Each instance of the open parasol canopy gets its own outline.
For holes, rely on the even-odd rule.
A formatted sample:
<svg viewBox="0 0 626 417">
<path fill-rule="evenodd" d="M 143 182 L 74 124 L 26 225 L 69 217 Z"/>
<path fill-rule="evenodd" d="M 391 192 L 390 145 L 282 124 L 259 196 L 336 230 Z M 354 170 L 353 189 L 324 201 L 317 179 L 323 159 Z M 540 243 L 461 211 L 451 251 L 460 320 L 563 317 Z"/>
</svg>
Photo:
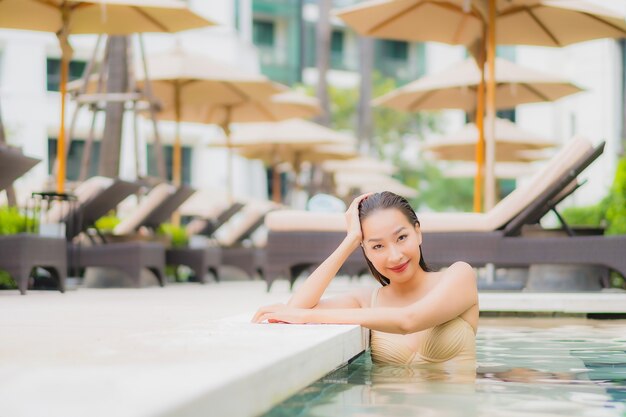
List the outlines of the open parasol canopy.
<svg viewBox="0 0 626 417">
<path fill-rule="evenodd" d="M 57 178 L 57 192 L 63 193 L 66 167 L 65 154 L 65 118 L 66 86 L 68 79 L 68 70 L 72 52 L 69 42 L 69 36 L 73 34 L 95 34 L 126 35 L 134 33 L 155 32 L 175 32 L 208 26 L 214 23 L 194 13 L 183 3 L 173 0 L 1 0 L 0 5 L 0 28 L 18 29 L 51 32 L 56 34 L 59 40 L 62 52 L 61 61 L 61 114 L 57 150 L 58 167 Z"/>
</svg>

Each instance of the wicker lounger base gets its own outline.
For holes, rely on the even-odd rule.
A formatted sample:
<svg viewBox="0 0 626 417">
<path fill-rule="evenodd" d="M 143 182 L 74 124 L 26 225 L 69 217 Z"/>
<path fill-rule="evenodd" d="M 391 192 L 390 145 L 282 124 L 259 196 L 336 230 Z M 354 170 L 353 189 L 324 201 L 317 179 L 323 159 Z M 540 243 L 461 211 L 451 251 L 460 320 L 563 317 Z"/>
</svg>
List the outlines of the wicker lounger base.
<svg viewBox="0 0 626 417">
<path fill-rule="evenodd" d="M 435 267 L 446 267 L 456 261 L 465 261 L 475 267 L 483 266 L 489 262 L 501 267 L 525 267 L 535 264 L 571 264 L 604 266 L 626 276 L 626 236 L 527 237 L 519 236 L 508 237 L 499 231 L 494 232 L 470 232 L 424 233 L 422 249 L 427 263 Z M 276 278 L 287 278 L 292 283 L 302 270 L 320 263 L 326 258 L 345 236 L 344 232 L 269 232 L 267 243 L 265 277 L 269 289 Z M 365 265 L 362 255 L 355 251 L 344 265 L 358 268 L 358 261 Z"/>
<path fill-rule="evenodd" d="M 166 264 L 175 266 L 182 265 L 190 267 L 194 272 L 196 280 L 201 283 L 206 283 L 206 273 L 210 271 L 219 283 L 219 267 L 221 263 L 221 248 L 217 247 L 210 247 L 208 248 L 174 248 L 166 250 Z"/>
<path fill-rule="evenodd" d="M 437 266 L 449 266 L 452 262 L 460 260 L 465 261 L 476 267 L 491 263 L 503 267 L 524 267 L 533 264 L 567 264 L 604 266 L 626 276 L 626 235 L 614 236 L 535 237 L 516 236 L 512 237 L 504 236 L 502 232 L 479 233 L 462 233 L 424 233 L 424 256 L 428 263 Z"/>
<path fill-rule="evenodd" d="M 276 279 L 283 278 L 289 280 L 291 287 L 302 272 L 314 266 L 318 265 L 326 259 L 345 237 L 345 232 L 308 232 L 295 231 L 291 232 L 269 232 L 266 253 L 265 277 L 268 292 Z M 360 249 L 356 249 L 350 256 L 339 271 L 340 274 L 346 274 L 352 276 L 359 275 L 369 270 Z"/>
<path fill-rule="evenodd" d="M 26 294 L 29 278 L 33 268 L 38 267 L 48 270 L 58 282 L 58 287 L 61 292 L 65 292 L 65 283 L 67 270 L 66 241 L 62 238 L 51 238 L 28 234 L 0 236 L 0 269 L 6 270 L 16 282 L 21 294 Z"/>
<path fill-rule="evenodd" d="M 235 267 L 244 271 L 248 275 L 250 279 L 254 279 L 257 275 L 257 274 L 263 278 L 265 275 L 266 262 L 265 261 L 265 248 L 245 247 L 224 247 L 222 250 L 222 264 Z"/>
<path fill-rule="evenodd" d="M 93 267 L 114 268 L 122 271 L 128 274 L 134 286 L 139 288 L 141 268 L 145 268 L 151 271 L 155 275 L 159 282 L 160 286 L 165 286 L 165 248 L 161 243 L 138 241 L 135 242 L 110 243 L 87 247 L 83 246 L 79 248 L 75 246 L 70 247 L 70 257 L 80 268 Z"/>
</svg>

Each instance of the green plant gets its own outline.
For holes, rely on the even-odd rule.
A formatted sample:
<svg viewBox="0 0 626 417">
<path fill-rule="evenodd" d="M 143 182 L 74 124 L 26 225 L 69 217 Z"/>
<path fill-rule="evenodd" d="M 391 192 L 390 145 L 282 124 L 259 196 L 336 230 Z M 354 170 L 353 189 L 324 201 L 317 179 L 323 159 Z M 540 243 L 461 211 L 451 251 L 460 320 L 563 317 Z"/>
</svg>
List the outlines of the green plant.
<svg viewBox="0 0 626 417">
<path fill-rule="evenodd" d="M 183 247 L 187 245 L 188 239 L 186 230 L 182 227 L 174 225 L 170 223 L 162 223 L 157 230 L 157 235 L 162 235 L 169 236 L 171 240 L 173 247 Z"/>
<path fill-rule="evenodd" d="M 112 232 L 115 227 L 119 224 L 121 220 L 117 217 L 115 215 L 109 214 L 98 219 L 95 223 L 96 228 L 102 232 L 107 233 Z"/>
<path fill-rule="evenodd" d="M 607 228 L 605 233 L 609 235 L 622 234 L 626 234 L 626 157 L 623 157 L 618 163 L 615 176 L 608 199 L 606 214 Z"/>
<path fill-rule="evenodd" d="M 15 234 L 22 233 L 26 232 L 26 228 L 27 222 L 26 216 L 20 214 L 16 208 L 4 206 L 0 208 L 0 235 L 10 235 Z"/>
<path fill-rule="evenodd" d="M 606 197 L 597 204 L 588 206 L 572 207 L 565 208 L 561 213 L 567 224 L 571 226 L 581 226 L 602 227 L 606 222 L 606 214 L 609 201 L 609 197 Z"/>
<path fill-rule="evenodd" d="M 0 270 L 0 289 L 13 289 L 17 288 L 17 286 L 14 281 L 8 273 L 9 272 L 3 271 L 5 270 Z"/>
</svg>

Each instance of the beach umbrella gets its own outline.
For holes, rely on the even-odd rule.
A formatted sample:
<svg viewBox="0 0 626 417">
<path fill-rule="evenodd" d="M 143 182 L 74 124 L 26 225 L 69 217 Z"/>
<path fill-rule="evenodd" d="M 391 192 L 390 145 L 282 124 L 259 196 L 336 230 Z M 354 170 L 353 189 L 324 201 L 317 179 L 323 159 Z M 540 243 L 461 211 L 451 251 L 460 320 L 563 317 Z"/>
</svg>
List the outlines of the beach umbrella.
<svg viewBox="0 0 626 417">
<path fill-rule="evenodd" d="M 374 173 L 378 174 L 391 175 L 397 172 L 398 168 L 388 161 L 381 160 L 366 156 L 360 156 L 355 158 L 344 160 L 328 160 L 323 162 L 321 166 L 323 170 L 331 173 L 342 172 L 353 172 Z"/>
<path fill-rule="evenodd" d="M 238 151 L 240 155 L 250 159 L 261 159 L 273 168 L 273 200 L 278 202 L 280 198 L 279 189 L 279 180 L 277 166 L 282 163 L 289 163 L 298 174 L 301 163 L 305 161 L 316 162 L 332 157 L 339 158 L 346 158 L 355 157 L 356 139 L 349 135 L 337 132 L 331 129 L 316 123 L 300 119 L 290 119 L 285 121 L 270 123 L 250 123 L 237 125 L 231 137 L 230 146 Z M 215 142 L 213 146 L 227 146 L 226 142 Z"/>
<path fill-rule="evenodd" d="M 285 87 L 270 81 L 264 76 L 239 69 L 219 62 L 203 55 L 187 51 L 178 46 L 169 51 L 147 57 L 147 66 L 150 72 L 150 83 L 153 97 L 159 102 L 159 110 L 156 116 L 159 120 L 176 121 L 176 132 L 173 153 L 173 162 L 172 171 L 174 184 L 180 185 L 182 159 L 180 129 L 180 122 L 216 123 L 227 129 L 235 113 L 243 107 L 248 107 L 252 101 L 268 99 L 273 95 L 285 91 Z M 141 88 L 145 85 L 144 75 L 139 75 L 136 85 Z"/>
<path fill-rule="evenodd" d="M 249 159 L 258 159 L 264 161 L 265 164 L 273 167 L 273 193 L 272 200 L 276 201 L 280 201 L 280 178 L 279 173 L 281 167 L 287 166 L 293 169 L 296 178 L 295 185 L 297 191 L 302 187 L 298 180 L 301 167 L 303 162 L 309 162 L 313 164 L 318 164 L 329 159 L 337 160 L 354 158 L 358 155 L 355 142 L 349 145 L 319 145 L 308 148 L 294 149 L 283 147 L 279 150 L 280 158 L 285 162 L 277 164 L 275 157 L 277 150 L 268 148 L 263 149 L 243 148 L 237 152 L 242 156 Z"/>
<path fill-rule="evenodd" d="M 496 160 L 507 162 L 528 162 L 549 157 L 543 150 L 557 146 L 556 142 L 550 141 L 520 128 L 512 122 L 502 119 L 496 119 L 495 142 Z M 432 152 L 437 159 L 445 160 L 466 161 L 474 160 L 476 143 L 479 137 L 478 129 L 475 124 L 471 123 L 466 125 L 459 131 L 450 135 L 428 141 L 421 146 L 422 150 Z"/>
<path fill-rule="evenodd" d="M 356 172 L 345 172 L 341 171 L 334 173 L 334 180 L 338 194 L 344 197 L 349 197 L 350 192 L 355 189 L 361 193 L 389 191 L 407 198 L 414 198 L 418 196 L 417 191 L 394 178 L 383 174 Z"/>
<path fill-rule="evenodd" d="M 181 156 L 179 122 L 189 122 L 218 125 L 224 130 L 228 146 L 230 135 L 230 124 L 240 123 L 282 120 L 293 117 L 309 117 L 318 113 L 320 108 L 316 99 L 297 93 L 288 91 L 286 87 L 268 80 L 265 76 L 247 71 L 217 62 L 203 55 L 192 53 L 177 47 L 171 51 L 149 57 L 148 64 L 153 95 L 159 102 L 159 111 L 156 117 L 160 120 L 172 120 L 177 122 L 177 137 L 174 148 L 173 168 L 175 183 L 180 181 Z M 232 156 L 228 157 L 229 189 L 232 193 Z M 139 78 L 137 86 L 142 87 L 143 82 Z"/>
<path fill-rule="evenodd" d="M 626 36 L 626 22 L 623 16 L 583 0 L 373 0 L 343 9 L 337 15 L 361 35 L 413 41 L 434 41 L 452 44 L 462 44 L 468 46 L 477 58 L 479 68 L 483 71 L 479 88 L 476 118 L 480 133 L 476 151 L 477 171 L 475 186 L 474 209 L 480 211 L 480 203 L 483 159 L 486 150 L 486 181 L 485 204 L 488 209 L 494 205 L 495 185 L 493 175 L 493 144 L 495 113 L 495 80 L 491 77 L 485 80 L 484 73 L 486 68 L 493 75 L 495 71 L 495 43 L 546 46 L 565 46 L 573 43 L 600 38 L 620 38 Z M 483 128 L 485 107 L 486 102 L 488 140 L 485 147 Z"/>
<path fill-rule="evenodd" d="M 398 110 L 415 112 L 416 111 L 446 109 L 459 109 L 469 112 L 475 112 L 477 103 L 477 90 L 481 81 L 481 72 L 474 59 L 468 59 L 440 73 L 426 76 L 388 93 L 374 100 L 373 104 Z M 584 90 L 561 77 L 530 69 L 501 58 L 496 58 L 495 72 L 496 90 L 496 109 L 509 109 L 521 104 L 554 101 L 569 95 L 577 93 Z"/>
<path fill-rule="evenodd" d="M 495 165 L 494 174 L 497 179 L 515 179 L 530 175 L 535 172 L 535 168 L 533 164 L 526 163 L 506 162 L 497 162 Z M 447 178 L 474 178 L 475 166 L 472 162 L 453 162 L 440 167 L 442 175 Z"/>
<path fill-rule="evenodd" d="M 61 48 L 61 116 L 57 147 L 58 168 L 57 177 L 57 192 L 63 193 L 66 167 L 65 154 L 65 107 L 66 93 L 65 89 L 68 79 L 69 64 L 73 52 L 69 43 L 69 36 L 73 34 L 95 34 L 124 35 L 147 32 L 175 32 L 208 26 L 214 24 L 189 10 L 186 4 L 173 0 L 0 0 L 0 28 L 18 29 L 51 32 L 57 35 Z"/>
</svg>

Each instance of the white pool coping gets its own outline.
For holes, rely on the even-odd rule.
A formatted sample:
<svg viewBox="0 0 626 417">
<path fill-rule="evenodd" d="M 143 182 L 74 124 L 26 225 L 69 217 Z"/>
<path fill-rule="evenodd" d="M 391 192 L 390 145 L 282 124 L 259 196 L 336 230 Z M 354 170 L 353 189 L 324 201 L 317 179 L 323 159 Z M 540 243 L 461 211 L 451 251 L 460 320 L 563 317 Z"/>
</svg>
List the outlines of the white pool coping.
<svg viewBox="0 0 626 417">
<path fill-rule="evenodd" d="M 253 324 L 249 322 L 254 311 L 249 308 L 289 298 L 286 291 L 272 295 L 265 293 L 263 282 L 253 283 L 227 283 L 216 285 L 118 290 L 80 290 L 63 294 L 52 292 L 33 292 L 25 296 L 4 293 L 0 295 L 0 416 L 23 417 L 121 417 L 190 416 L 247 417 L 256 416 L 347 362 L 366 348 L 367 334 L 358 326 Z M 224 311 L 241 313 L 224 317 Z"/>
<path fill-rule="evenodd" d="M 579 314 L 592 313 L 608 314 L 613 313 L 626 314 L 626 291 L 609 292 L 601 291 L 597 292 L 566 293 L 510 292 L 485 292 L 479 293 L 480 312 L 519 312 Z"/>
</svg>

